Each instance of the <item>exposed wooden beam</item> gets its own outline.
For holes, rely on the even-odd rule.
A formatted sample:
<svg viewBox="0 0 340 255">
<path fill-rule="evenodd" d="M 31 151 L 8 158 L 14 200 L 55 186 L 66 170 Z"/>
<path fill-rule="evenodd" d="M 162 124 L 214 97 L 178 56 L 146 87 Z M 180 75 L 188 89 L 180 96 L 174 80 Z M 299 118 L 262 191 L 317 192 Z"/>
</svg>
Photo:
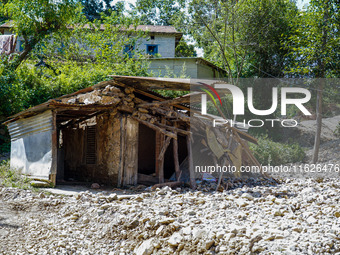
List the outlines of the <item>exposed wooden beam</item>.
<svg viewBox="0 0 340 255">
<path fill-rule="evenodd" d="M 191 143 L 191 137 L 189 134 L 186 138 L 187 142 L 188 157 L 189 167 L 190 181 L 190 185 L 192 189 L 196 189 L 196 183 L 194 171 L 193 166 L 193 157 Z"/>
<path fill-rule="evenodd" d="M 178 153 L 178 141 L 174 139 L 173 142 L 173 155 L 175 168 L 176 178 L 177 181 L 180 181 L 180 169 Z"/>
<path fill-rule="evenodd" d="M 177 135 L 171 132 L 165 130 L 157 126 L 146 121 L 140 119 L 135 116 L 132 116 L 132 118 L 138 121 L 143 124 L 152 129 L 160 132 L 165 135 L 175 139 L 177 139 Z"/>
</svg>

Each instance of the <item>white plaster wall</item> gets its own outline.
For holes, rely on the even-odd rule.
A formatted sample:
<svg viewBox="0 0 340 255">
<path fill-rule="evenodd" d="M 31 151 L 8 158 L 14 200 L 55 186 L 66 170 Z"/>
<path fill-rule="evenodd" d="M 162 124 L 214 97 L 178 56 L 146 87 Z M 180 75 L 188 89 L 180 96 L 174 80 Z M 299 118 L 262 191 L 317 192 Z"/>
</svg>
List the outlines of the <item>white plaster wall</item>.
<svg viewBox="0 0 340 255">
<path fill-rule="evenodd" d="M 171 57 L 175 57 L 175 42 L 176 40 L 174 35 L 156 35 L 158 34 L 154 35 L 155 39 L 153 40 L 150 39 L 150 36 L 145 37 L 138 40 L 135 48 L 143 54 L 146 54 L 146 46 L 149 45 L 158 45 L 158 54 L 160 54 L 162 58 Z"/>
<path fill-rule="evenodd" d="M 197 75 L 197 68 L 196 61 L 193 59 L 183 60 L 185 59 L 151 59 L 148 72 L 151 73 L 152 71 L 153 76 L 158 76 L 163 77 L 170 74 L 167 73 L 167 66 L 171 73 L 172 72 L 178 77 L 182 74 L 183 66 L 185 64 L 185 68 L 186 72 L 185 71 L 186 78 L 198 78 Z"/>
</svg>

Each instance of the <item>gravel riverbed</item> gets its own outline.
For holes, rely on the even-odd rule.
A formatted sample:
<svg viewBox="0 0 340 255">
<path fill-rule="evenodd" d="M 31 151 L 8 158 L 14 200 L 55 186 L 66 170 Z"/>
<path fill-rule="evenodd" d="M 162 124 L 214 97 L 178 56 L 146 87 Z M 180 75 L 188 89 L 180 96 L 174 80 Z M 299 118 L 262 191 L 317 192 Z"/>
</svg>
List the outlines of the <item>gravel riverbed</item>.
<svg viewBox="0 0 340 255">
<path fill-rule="evenodd" d="M 186 188 L 171 189 L 167 187 L 153 191 L 129 195 L 128 194 L 118 195 L 112 192 L 101 192 L 94 194 L 88 191 L 78 193 L 72 196 L 64 196 L 34 192 L 12 188 L 0 187 L 0 254 L 211 254 L 329 254 L 340 253 L 340 205 L 339 200 L 340 178 L 295 179 L 284 179 L 281 183 L 276 185 L 266 184 L 251 187 L 240 184 L 235 188 L 221 192 L 212 192 L 192 191 Z"/>
</svg>

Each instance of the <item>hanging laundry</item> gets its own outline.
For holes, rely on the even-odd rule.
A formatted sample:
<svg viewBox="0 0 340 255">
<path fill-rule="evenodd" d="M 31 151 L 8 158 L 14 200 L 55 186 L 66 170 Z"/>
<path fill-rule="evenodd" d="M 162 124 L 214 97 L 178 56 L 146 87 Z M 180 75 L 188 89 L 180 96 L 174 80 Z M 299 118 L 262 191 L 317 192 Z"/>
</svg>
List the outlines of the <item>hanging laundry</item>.
<svg viewBox="0 0 340 255">
<path fill-rule="evenodd" d="M 4 54 L 8 55 L 14 52 L 15 51 L 16 43 L 17 39 L 15 35 L 0 35 L 0 53 L 1 55 Z"/>
</svg>

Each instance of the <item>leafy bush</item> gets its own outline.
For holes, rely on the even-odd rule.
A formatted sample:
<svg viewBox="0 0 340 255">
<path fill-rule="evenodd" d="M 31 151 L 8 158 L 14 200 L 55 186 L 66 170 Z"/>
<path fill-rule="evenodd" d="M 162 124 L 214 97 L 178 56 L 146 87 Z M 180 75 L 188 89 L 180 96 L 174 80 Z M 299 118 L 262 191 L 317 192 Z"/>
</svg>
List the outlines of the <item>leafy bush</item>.
<svg viewBox="0 0 340 255">
<path fill-rule="evenodd" d="M 22 176 L 18 172 L 13 169 L 10 168 L 10 164 L 8 159 L 7 161 L 4 161 L 0 162 L 0 186 L 15 187 L 25 189 L 35 189 L 30 186 L 30 181 L 31 180 L 26 177 Z"/>
<path fill-rule="evenodd" d="M 6 142 L 1 144 L 0 142 L 0 153 L 7 152 L 11 151 L 10 150 L 10 145 L 11 147 L 10 142 Z"/>
<path fill-rule="evenodd" d="M 9 76 L 0 76 L 0 115 L 9 116 L 33 106 L 40 104 L 52 98 L 54 98 L 77 91 L 77 90 L 91 86 L 101 81 L 111 79 L 108 75 L 126 75 L 147 76 L 147 62 L 133 60 L 128 58 L 124 64 L 91 63 L 78 63 L 74 61 L 66 61 L 62 62 L 54 61 L 49 61 L 49 65 L 53 67 L 54 71 L 45 67 L 36 67 L 37 60 L 28 60 Z"/>
<path fill-rule="evenodd" d="M 255 156 L 261 164 L 265 164 L 278 165 L 297 162 L 302 161 L 305 156 L 303 149 L 296 143 L 292 144 L 288 144 L 275 142 L 270 139 L 266 136 L 258 138 L 258 145 L 252 144 L 251 143 L 250 148 Z"/>
<path fill-rule="evenodd" d="M 334 132 L 334 133 L 336 137 L 340 137 L 340 122 L 339 122 Z"/>
</svg>

